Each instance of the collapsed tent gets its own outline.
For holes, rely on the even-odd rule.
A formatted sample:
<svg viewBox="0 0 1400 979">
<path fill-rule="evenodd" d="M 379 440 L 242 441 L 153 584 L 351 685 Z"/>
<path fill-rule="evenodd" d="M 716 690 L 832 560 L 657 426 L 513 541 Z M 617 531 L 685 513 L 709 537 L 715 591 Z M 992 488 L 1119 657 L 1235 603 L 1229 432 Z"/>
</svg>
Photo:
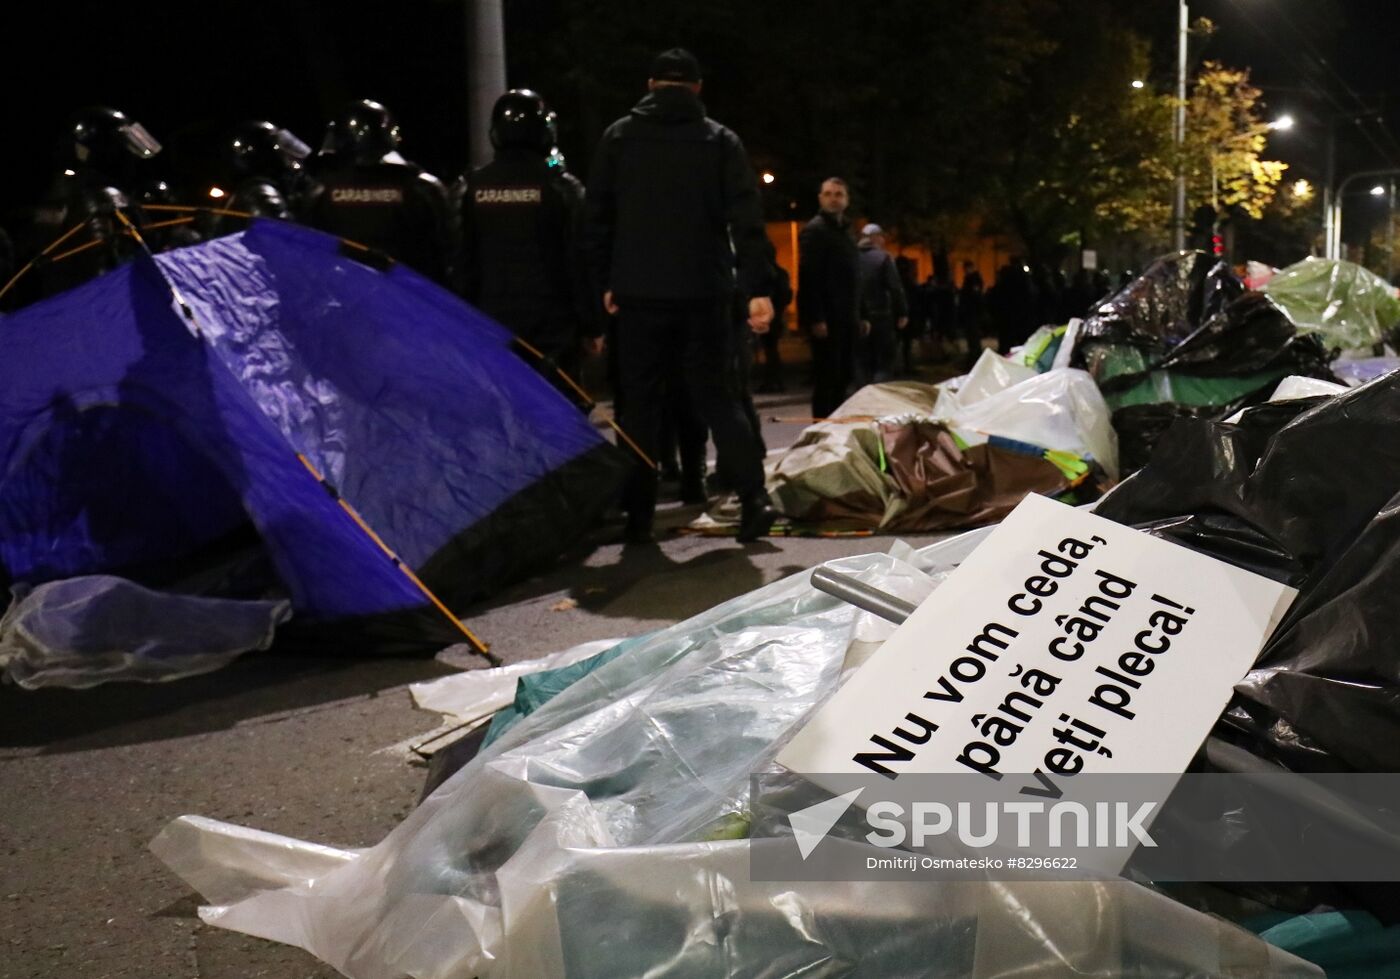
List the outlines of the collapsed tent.
<svg viewBox="0 0 1400 979">
<path fill-rule="evenodd" d="M 1163 979 L 1185 975 L 1318 976 L 1319 971 L 1238 928 L 1129 881 L 802 882 L 753 880 L 749 850 L 778 839 L 754 813 L 750 776 L 770 768 L 779 750 L 891 627 L 815 590 L 803 572 L 632 643 L 520 719 L 431 795 L 378 845 L 357 853 L 187 816 L 173 821 L 151 844 L 158 857 L 212 902 L 199 913 L 206 923 L 301 946 L 355 979 L 413 976 L 465 979 L 764 976 L 971 977 L 1090 975 Z M 832 566 L 912 602 L 925 598 L 980 537 L 976 532 L 925 550 L 845 558 Z"/>
<path fill-rule="evenodd" d="M 1117 451 L 1104 402 L 1090 378 L 1080 370 L 1059 369 L 1040 374 L 987 352 L 956 387 L 899 382 L 865 386 L 840 406 L 834 419 L 811 425 L 791 447 L 769 463 L 768 489 L 780 511 L 791 519 L 890 532 L 916 532 L 975 526 L 1000 520 L 1030 492 L 1058 496 L 1077 491 L 1092 499 L 1096 473 L 1111 479 L 1117 476 Z"/>
<path fill-rule="evenodd" d="M 462 639 L 456 621 L 433 596 L 456 608 L 558 553 L 610 501 L 623 468 L 622 456 L 546 380 L 512 351 L 512 334 L 405 267 L 372 268 L 336 239 L 294 225 L 259 221 L 241 233 L 132 263 L 0 321 L 0 568 L 6 580 L 34 584 L 87 574 L 112 572 L 148 584 L 173 585 L 204 567 L 206 555 L 252 539 L 295 612 L 287 631 L 335 651 L 428 651 Z"/>
</svg>

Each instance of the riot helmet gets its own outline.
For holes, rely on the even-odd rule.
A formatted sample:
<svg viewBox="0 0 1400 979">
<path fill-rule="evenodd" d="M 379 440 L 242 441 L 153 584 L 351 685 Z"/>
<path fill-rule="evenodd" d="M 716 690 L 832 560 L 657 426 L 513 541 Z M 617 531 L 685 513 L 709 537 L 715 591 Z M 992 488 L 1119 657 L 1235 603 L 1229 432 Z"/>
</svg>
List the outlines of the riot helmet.
<svg viewBox="0 0 1400 979">
<path fill-rule="evenodd" d="M 348 104 L 332 122 L 328 129 L 320 152 L 362 163 L 374 163 L 398 148 L 401 139 L 399 128 L 389 110 L 380 103 L 370 100 L 360 100 Z"/>
<path fill-rule="evenodd" d="M 498 150 L 511 147 L 520 147 L 536 151 L 543 156 L 548 155 L 557 142 L 557 117 L 538 93 L 528 89 L 509 90 L 497 99 L 492 111 L 490 133 L 491 144 Z"/>
<path fill-rule="evenodd" d="M 71 117 L 71 160 L 80 167 L 115 173 L 123 171 L 134 161 L 149 159 L 161 151 L 161 146 L 142 125 L 118 110 L 102 106 L 92 106 L 78 111 Z"/>
<path fill-rule="evenodd" d="M 240 176 L 256 176 L 273 178 L 300 170 L 303 162 L 311 153 L 310 148 L 287 129 L 277 127 L 265 119 L 243 122 L 233 130 L 227 145 L 228 160 L 234 172 Z"/>
</svg>

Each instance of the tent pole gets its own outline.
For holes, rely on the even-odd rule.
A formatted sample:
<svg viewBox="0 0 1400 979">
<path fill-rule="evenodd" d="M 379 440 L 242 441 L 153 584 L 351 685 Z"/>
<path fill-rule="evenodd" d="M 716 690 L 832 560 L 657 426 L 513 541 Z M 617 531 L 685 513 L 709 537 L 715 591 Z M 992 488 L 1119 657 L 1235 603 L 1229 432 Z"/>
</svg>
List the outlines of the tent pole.
<svg viewBox="0 0 1400 979">
<path fill-rule="evenodd" d="M 501 659 L 489 651 L 489 646 L 479 638 L 460 620 L 446 606 L 398 556 L 361 516 L 317 470 L 303 454 L 297 452 L 297 457 L 311 474 L 360 528 L 381 550 L 391 561 L 456 628 L 462 633 L 473 648 L 495 666 L 501 665 Z"/>
</svg>

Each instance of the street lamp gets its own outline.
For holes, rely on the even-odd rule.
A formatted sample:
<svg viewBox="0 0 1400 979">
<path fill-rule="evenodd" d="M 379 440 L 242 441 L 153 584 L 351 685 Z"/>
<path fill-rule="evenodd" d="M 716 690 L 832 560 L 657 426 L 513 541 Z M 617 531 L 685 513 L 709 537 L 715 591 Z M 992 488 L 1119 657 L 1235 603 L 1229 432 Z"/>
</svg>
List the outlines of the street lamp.
<svg viewBox="0 0 1400 979">
<path fill-rule="evenodd" d="M 1383 196 L 1386 192 L 1386 188 L 1382 185 L 1377 184 L 1370 189 L 1369 194 L 1376 197 Z"/>
<path fill-rule="evenodd" d="M 774 183 L 776 178 L 772 172 L 768 171 L 763 171 L 760 178 L 765 185 L 770 185 Z"/>
<path fill-rule="evenodd" d="M 1268 123 L 1268 129 L 1278 131 L 1287 131 L 1292 129 L 1295 124 L 1294 118 L 1287 113 Z"/>
<path fill-rule="evenodd" d="M 1145 82 L 1140 79 L 1134 79 L 1131 83 L 1131 87 L 1134 89 L 1140 90 L 1145 87 Z"/>
</svg>

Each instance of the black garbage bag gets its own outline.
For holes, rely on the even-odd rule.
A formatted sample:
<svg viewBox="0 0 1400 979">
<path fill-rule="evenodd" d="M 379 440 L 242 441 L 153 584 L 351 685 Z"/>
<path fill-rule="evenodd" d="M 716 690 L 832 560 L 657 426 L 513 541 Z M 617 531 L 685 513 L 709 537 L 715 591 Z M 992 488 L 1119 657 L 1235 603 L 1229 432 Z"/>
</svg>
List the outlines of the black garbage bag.
<svg viewBox="0 0 1400 979">
<path fill-rule="evenodd" d="M 1335 397 L 1269 405 L 1247 411 L 1239 425 L 1192 418 L 1178 420 L 1163 436 L 1149 464 L 1103 499 L 1097 513 L 1299 587 L 1299 596 L 1243 681 L 1216 731 L 1257 754 L 1297 768 L 1400 772 L 1400 651 L 1393 638 L 1400 634 L 1400 485 L 1400 371 Z"/>
<path fill-rule="evenodd" d="M 1111 424 L 1117 436 L 1121 471 L 1127 473 L 1141 469 L 1150 459 L 1153 449 L 1163 435 L 1177 419 L 1216 415 L 1216 409 L 1168 402 L 1155 403 L 1129 405 L 1113 410 L 1111 417 Z"/>
<path fill-rule="evenodd" d="M 1176 369 L 1203 376 L 1231 375 L 1287 367 L 1293 373 L 1332 379 L 1326 365 L 1333 357 L 1316 334 L 1298 336 L 1294 325 L 1263 293 L 1251 292 L 1236 297 L 1211 316 L 1193 333 L 1161 357 L 1154 366 L 1160 369 Z"/>
<path fill-rule="evenodd" d="M 1196 331 L 1200 324 L 1221 310 L 1244 291 L 1243 285 L 1225 263 L 1215 262 L 1201 252 L 1185 251 L 1166 255 L 1155 260 L 1144 272 L 1111 298 L 1098 306 L 1079 328 L 1075 366 L 1086 367 L 1085 357 L 1095 344 L 1134 345 L 1160 356 Z"/>
</svg>

